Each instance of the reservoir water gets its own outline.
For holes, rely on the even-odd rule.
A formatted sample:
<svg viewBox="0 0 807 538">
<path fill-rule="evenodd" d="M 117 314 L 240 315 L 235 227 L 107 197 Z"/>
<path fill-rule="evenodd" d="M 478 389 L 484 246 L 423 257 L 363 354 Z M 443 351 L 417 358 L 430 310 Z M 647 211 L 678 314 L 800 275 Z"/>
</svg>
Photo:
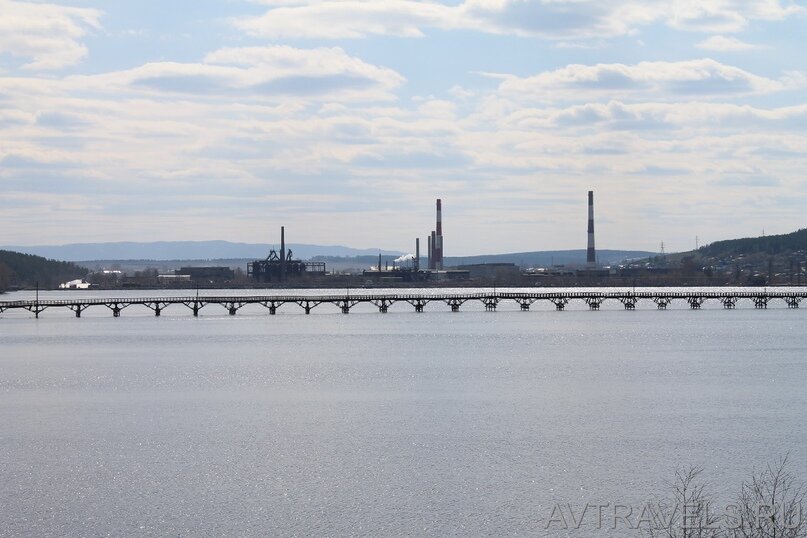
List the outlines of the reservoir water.
<svg viewBox="0 0 807 538">
<path fill-rule="evenodd" d="M 658 312 L 652 303 L 640 303 L 636 312 L 607 302 L 598 313 L 574 303 L 560 313 L 549 303 L 521 313 L 513 303 L 485 313 L 480 303 L 451 314 L 443 304 L 416 315 L 409 305 L 394 305 L 386 315 L 371 307 L 358 307 L 348 316 L 324 305 L 307 317 L 291 306 L 270 317 L 262 306 L 243 308 L 234 318 L 208 305 L 197 319 L 181 306 L 171 307 L 158 319 L 146 308 L 132 307 L 116 319 L 103 307 L 90 308 L 77 320 L 70 311 L 46 310 L 38 321 L 28 311 L 0 313 L 0 536 L 188 536 L 211 535 L 252 536 L 478 536 L 638 536 L 621 525 L 593 529 L 590 518 L 578 531 L 548 524 L 556 505 L 583 507 L 586 503 L 635 506 L 664 493 L 677 466 L 700 465 L 716 494 L 730 497 L 754 469 L 789 453 L 791 472 L 807 480 L 807 308 L 793 310 L 776 301 L 763 311 L 741 301 L 736 310 L 725 310 L 716 302 L 694 312 L 683 303 Z M 30 292 L 3 295 L 0 300 L 29 299 Z"/>
</svg>

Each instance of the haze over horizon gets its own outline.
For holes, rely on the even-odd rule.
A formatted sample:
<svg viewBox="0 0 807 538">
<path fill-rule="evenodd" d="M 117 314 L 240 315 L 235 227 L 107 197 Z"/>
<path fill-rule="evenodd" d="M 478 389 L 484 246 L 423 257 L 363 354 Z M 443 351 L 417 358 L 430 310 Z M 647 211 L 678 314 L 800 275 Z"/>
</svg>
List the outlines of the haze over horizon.
<svg viewBox="0 0 807 538">
<path fill-rule="evenodd" d="M 401 0 L 249 0 L 145 1 L 57 0 L 51 3 L 0 0 L 0 245 L 40 245 L 128 241 L 204 241 L 213 237 L 233 242 L 275 243 L 283 224 L 292 243 L 383 247 L 408 252 L 434 228 L 434 200 L 442 197 L 447 256 L 585 248 L 587 190 L 595 190 L 598 248 L 620 249 L 685 251 L 716 240 L 791 232 L 803 227 L 807 195 L 807 58 L 803 53 L 807 16 L 805 3 L 783 0 L 674 2 L 621 0 L 606 3 L 569 0 L 455 0 L 448 2 Z"/>
</svg>

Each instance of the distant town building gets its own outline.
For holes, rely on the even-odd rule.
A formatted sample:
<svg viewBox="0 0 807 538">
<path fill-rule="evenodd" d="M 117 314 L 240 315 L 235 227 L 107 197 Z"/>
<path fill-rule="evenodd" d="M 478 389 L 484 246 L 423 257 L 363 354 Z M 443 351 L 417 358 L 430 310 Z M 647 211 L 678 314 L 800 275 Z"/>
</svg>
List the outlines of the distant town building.
<svg viewBox="0 0 807 538">
<path fill-rule="evenodd" d="M 232 280 L 234 277 L 234 271 L 230 267 L 212 266 L 205 266 L 201 267 L 183 267 L 175 271 L 176 276 L 183 276 L 187 275 L 191 280 L 204 280 L 223 281 Z"/>
<path fill-rule="evenodd" d="M 515 263 L 484 263 L 480 264 L 471 264 L 456 266 L 454 269 L 467 271 L 471 279 L 499 279 L 504 280 L 519 277 L 521 273 L 520 269 Z"/>
</svg>

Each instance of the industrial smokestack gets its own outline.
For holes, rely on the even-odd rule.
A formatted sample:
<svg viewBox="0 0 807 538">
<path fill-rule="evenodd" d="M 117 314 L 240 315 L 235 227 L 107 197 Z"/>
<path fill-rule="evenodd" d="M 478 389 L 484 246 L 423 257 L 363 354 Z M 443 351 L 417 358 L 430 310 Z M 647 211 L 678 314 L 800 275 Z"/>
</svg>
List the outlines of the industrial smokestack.
<svg viewBox="0 0 807 538">
<path fill-rule="evenodd" d="M 416 244 L 415 265 L 415 270 L 417 273 L 420 269 L 420 238 L 416 238 Z"/>
<path fill-rule="evenodd" d="M 588 191 L 588 234 L 587 257 L 587 264 L 590 269 L 596 266 L 595 236 L 594 235 L 594 195 L 593 191 Z"/>
<path fill-rule="evenodd" d="M 432 271 L 436 269 L 437 258 L 436 239 L 436 232 L 432 230 L 430 238 L 430 248 L 429 267 Z"/>
<path fill-rule="evenodd" d="M 285 230 L 284 226 L 281 226 L 281 238 L 280 261 L 280 281 L 283 282 L 285 281 L 286 271 L 286 260 L 285 237 Z"/>
<path fill-rule="evenodd" d="M 437 199 L 436 204 L 436 228 L 433 246 L 435 257 L 434 270 L 443 270 L 443 246 L 442 223 L 442 212 L 441 199 Z"/>
</svg>

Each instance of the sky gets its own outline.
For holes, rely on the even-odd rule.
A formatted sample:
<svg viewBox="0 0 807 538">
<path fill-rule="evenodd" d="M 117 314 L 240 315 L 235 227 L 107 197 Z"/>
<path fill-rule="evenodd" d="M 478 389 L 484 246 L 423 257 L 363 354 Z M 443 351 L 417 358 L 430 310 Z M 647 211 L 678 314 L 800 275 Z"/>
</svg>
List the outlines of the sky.
<svg viewBox="0 0 807 538">
<path fill-rule="evenodd" d="M 790 232 L 806 226 L 807 192 L 807 0 L 455 0 L 446 2 L 403 0 L 65 0 L 54 2 L 0 0 L 0 244 L 29 246 L 112 241 L 211 240 L 275 243 L 284 224 L 288 242 L 413 250 L 415 236 L 425 239 L 434 226 L 434 199 L 442 197 L 446 256 L 586 248 L 587 190 L 594 190 L 598 248 L 684 251 L 720 239 Z"/>
</svg>

